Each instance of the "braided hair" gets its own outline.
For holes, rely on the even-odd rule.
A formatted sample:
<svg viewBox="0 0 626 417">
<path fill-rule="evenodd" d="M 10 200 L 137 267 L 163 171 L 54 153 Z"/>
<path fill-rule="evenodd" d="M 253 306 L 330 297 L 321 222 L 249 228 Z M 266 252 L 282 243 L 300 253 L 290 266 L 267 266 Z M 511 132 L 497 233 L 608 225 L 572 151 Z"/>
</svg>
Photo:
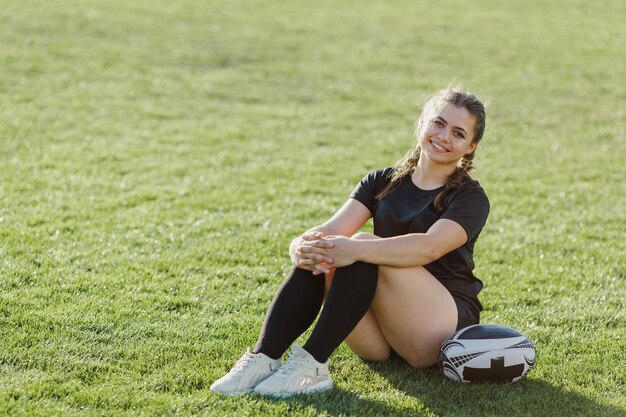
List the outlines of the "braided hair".
<svg viewBox="0 0 626 417">
<path fill-rule="evenodd" d="M 469 92 L 456 88 L 450 88 L 436 92 L 427 102 L 415 126 L 415 134 L 419 144 L 408 152 L 397 164 L 390 182 L 376 197 L 379 202 L 390 194 L 401 181 L 413 173 L 418 164 L 421 152 L 419 142 L 426 116 L 429 110 L 440 104 L 452 104 L 457 107 L 466 109 L 475 119 L 474 129 L 476 133 L 471 143 L 478 143 L 482 138 L 486 124 L 486 114 L 484 105 L 476 96 Z M 443 212 L 445 199 L 453 191 L 471 179 L 469 174 L 473 167 L 474 151 L 463 156 L 456 168 L 447 178 L 444 189 L 435 197 L 434 206 L 438 210 Z"/>
</svg>

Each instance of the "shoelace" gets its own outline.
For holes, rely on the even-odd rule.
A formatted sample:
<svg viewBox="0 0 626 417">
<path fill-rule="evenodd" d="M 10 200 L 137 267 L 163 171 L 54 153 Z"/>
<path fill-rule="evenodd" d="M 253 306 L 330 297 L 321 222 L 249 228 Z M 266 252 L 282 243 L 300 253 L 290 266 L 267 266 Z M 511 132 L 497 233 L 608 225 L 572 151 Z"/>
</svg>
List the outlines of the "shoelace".
<svg viewBox="0 0 626 417">
<path fill-rule="evenodd" d="M 306 358 L 299 357 L 295 357 L 291 356 L 279 369 L 276 373 L 283 375 L 293 371 L 300 367 L 304 364 L 306 363 Z"/>
<path fill-rule="evenodd" d="M 246 353 L 246 354 L 236 362 L 237 363 L 233 366 L 232 371 L 240 371 L 244 369 L 248 364 L 254 361 L 255 357 L 254 357 L 247 352 Z"/>
</svg>

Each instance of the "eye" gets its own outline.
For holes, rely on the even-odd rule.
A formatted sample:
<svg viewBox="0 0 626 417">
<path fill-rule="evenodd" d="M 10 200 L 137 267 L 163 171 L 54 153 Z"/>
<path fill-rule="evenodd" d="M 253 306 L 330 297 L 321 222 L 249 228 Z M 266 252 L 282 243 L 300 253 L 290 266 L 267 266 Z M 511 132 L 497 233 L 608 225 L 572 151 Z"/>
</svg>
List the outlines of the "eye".
<svg viewBox="0 0 626 417">
<path fill-rule="evenodd" d="M 464 139 L 465 137 L 465 135 L 460 131 L 454 131 L 454 134 L 456 137 Z"/>
<path fill-rule="evenodd" d="M 443 127 L 444 125 L 442 121 L 438 120 L 434 120 L 433 123 L 435 126 L 439 127 Z"/>
</svg>

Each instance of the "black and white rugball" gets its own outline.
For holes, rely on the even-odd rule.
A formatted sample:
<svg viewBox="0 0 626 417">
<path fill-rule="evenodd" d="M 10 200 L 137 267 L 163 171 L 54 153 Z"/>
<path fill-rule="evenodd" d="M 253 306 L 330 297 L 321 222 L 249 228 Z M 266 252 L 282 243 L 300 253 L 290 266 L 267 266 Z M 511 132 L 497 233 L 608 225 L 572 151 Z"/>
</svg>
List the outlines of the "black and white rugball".
<svg viewBox="0 0 626 417">
<path fill-rule="evenodd" d="M 439 356 L 439 366 L 446 376 L 453 380 L 463 382 L 495 382 L 508 383 L 517 381 L 525 375 L 535 364 L 536 356 L 535 348 L 528 338 L 517 331 L 508 327 L 492 324 L 478 324 L 463 328 L 446 339 L 442 345 Z"/>
</svg>

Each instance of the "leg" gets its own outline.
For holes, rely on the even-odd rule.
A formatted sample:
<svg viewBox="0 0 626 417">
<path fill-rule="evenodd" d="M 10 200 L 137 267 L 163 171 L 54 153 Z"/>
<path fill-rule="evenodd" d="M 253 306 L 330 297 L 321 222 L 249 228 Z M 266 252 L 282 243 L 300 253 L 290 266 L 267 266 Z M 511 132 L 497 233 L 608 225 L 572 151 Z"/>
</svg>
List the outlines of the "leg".
<svg viewBox="0 0 626 417">
<path fill-rule="evenodd" d="M 328 370 L 329 357 L 358 323 L 367 311 L 375 294 L 378 277 L 378 266 L 362 262 L 356 262 L 351 265 L 336 269 L 334 280 L 327 295 L 324 308 L 315 326 L 311 335 L 303 347 L 294 345 L 289 357 L 280 369 L 255 387 L 255 392 L 260 395 L 279 396 L 288 396 L 299 394 L 325 391 L 332 388 L 333 383 Z M 322 281 L 322 296 L 323 294 L 323 279 Z"/>
<path fill-rule="evenodd" d="M 281 366 L 281 356 L 294 340 L 310 326 L 319 312 L 322 303 L 324 292 L 324 281 L 320 276 L 315 276 L 309 271 L 297 268 L 293 268 L 279 289 L 267 313 L 256 347 L 252 352 L 248 351 L 242 356 L 228 373 L 213 383 L 210 388 L 212 391 L 230 395 L 238 395 L 250 392 L 262 381 L 274 374 Z"/>
<path fill-rule="evenodd" d="M 388 360 L 391 352 L 391 348 L 382 331 L 375 315 L 371 307 L 370 307 L 363 317 L 345 340 L 347 346 L 361 358 L 365 360 L 380 362 L 384 362 Z M 374 234 L 360 232 L 351 237 L 357 239 L 379 239 Z M 328 292 L 333 281 L 334 277 L 332 272 L 326 276 L 325 291 Z"/>
<path fill-rule="evenodd" d="M 308 352 L 320 363 L 325 363 L 333 352 L 346 338 L 367 312 L 375 295 L 378 278 L 378 265 L 361 262 L 356 262 L 351 265 L 337 269 L 332 284 L 329 289 L 322 312 L 309 339 L 303 347 Z"/>
<path fill-rule="evenodd" d="M 372 307 L 384 336 L 394 350 L 412 366 L 421 368 L 430 366 L 436 363 L 441 343 L 456 330 L 458 318 L 457 308 L 452 296 L 446 288 L 422 266 L 408 268 L 379 267 L 379 286 Z"/>
<path fill-rule="evenodd" d="M 392 348 L 410 364 L 415 367 L 425 367 L 436 363 L 440 346 L 444 339 L 455 331 L 458 319 L 457 307 L 447 289 L 423 267 L 397 268 L 379 266 L 379 282 L 372 305 L 367 313 L 346 339 L 346 344 L 360 357 L 367 360 L 386 361 Z M 374 239 L 379 238 L 373 234 L 359 233 L 353 238 L 366 239 Z M 333 276 L 327 276 L 327 288 Z"/>
<path fill-rule="evenodd" d="M 379 362 L 385 362 L 389 359 L 391 351 L 391 347 L 380 327 L 377 319 L 371 307 L 355 328 L 345 340 L 347 346 L 361 358 L 365 360 Z"/>
<path fill-rule="evenodd" d="M 265 320 L 253 353 L 263 353 L 274 359 L 280 358 L 287 349 L 313 322 L 317 316 L 322 304 L 324 292 L 324 281 L 321 276 L 315 276 L 309 271 L 297 268 L 293 268 L 279 289 L 266 315 Z"/>
<path fill-rule="evenodd" d="M 380 362 L 384 362 L 388 360 L 391 350 L 391 348 L 385 337 L 371 308 L 369 308 L 367 312 L 348 336 L 345 341 L 349 348 L 361 358 L 365 360 Z M 327 294 L 334 278 L 334 270 L 326 276 L 325 292 Z"/>
</svg>

